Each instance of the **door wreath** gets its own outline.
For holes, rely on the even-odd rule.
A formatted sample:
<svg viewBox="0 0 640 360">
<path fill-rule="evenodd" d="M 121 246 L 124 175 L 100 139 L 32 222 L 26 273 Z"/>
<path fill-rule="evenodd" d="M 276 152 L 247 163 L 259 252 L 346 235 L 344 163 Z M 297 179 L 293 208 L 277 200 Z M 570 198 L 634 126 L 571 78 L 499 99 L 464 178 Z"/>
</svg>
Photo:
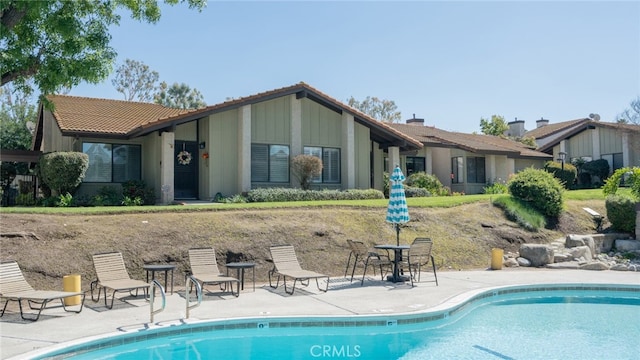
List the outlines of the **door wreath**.
<svg viewBox="0 0 640 360">
<path fill-rule="evenodd" d="M 191 163 L 192 157 L 191 153 L 185 150 L 179 152 L 177 156 L 178 163 L 182 165 L 187 165 Z"/>
</svg>

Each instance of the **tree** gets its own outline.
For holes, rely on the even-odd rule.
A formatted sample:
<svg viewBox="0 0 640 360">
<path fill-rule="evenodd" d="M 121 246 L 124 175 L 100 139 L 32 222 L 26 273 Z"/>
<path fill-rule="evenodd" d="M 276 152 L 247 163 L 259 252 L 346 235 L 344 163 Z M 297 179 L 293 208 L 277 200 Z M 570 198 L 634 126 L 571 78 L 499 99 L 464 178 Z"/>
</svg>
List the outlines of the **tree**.
<svg viewBox="0 0 640 360">
<path fill-rule="evenodd" d="M 29 80 L 33 80 L 34 86 L 43 94 L 55 93 L 62 87 L 72 87 L 84 82 L 97 83 L 105 79 L 110 72 L 116 53 L 110 45 L 109 25 L 119 25 L 120 18 L 119 9 L 128 9 L 135 20 L 155 23 L 162 17 L 158 0 L 104 0 L 100 1 L 86 0 L 58 0 L 36 1 L 0 0 L 0 69 L 1 85 L 12 83 L 14 87 L 28 95 L 34 91 Z M 206 4 L 206 0 L 164 0 L 166 4 L 188 3 L 189 7 L 201 10 Z"/>
<path fill-rule="evenodd" d="M 155 71 L 150 70 L 149 66 L 136 60 L 126 59 L 124 64 L 120 65 L 115 72 L 115 76 L 112 80 L 112 83 L 118 92 L 122 93 L 127 101 L 131 101 L 135 100 L 145 102 L 150 102 L 154 99 L 154 94 L 157 90 L 156 84 L 159 79 L 159 73 Z"/>
<path fill-rule="evenodd" d="M 29 103 L 29 97 L 25 94 L 14 89 L 9 85 L 0 88 L 0 97 L 2 100 L 0 110 L 0 148 L 6 150 L 26 150 L 30 149 L 32 140 L 32 128 L 29 127 L 36 123 L 37 110 L 36 105 Z"/>
<path fill-rule="evenodd" d="M 187 84 L 183 83 L 179 84 L 175 83 L 169 87 L 167 83 L 163 81 L 160 85 L 159 90 L 154 97 L 154 102 L 167 107 L 183 109 L 193 109 L 206 107 L 203 95 L 196 89 L 191 89 Z"/>
<path fill-rule="evenodd" d="M 376 97 L 371 97 L 367 96 L 363 101 L 359 101 L 352 97 L 348 99 L 348 105 L 377 120 L 390 123 L 398 122 L 401 118 L 401 112 L 397 111 L 397 107 L 394 101 L 383 99 L 382 100 Z"/>
<path fill-rule="evenodd" d="M 626 109 L 621 113 L 617 115 L 617 123 L 640 125 L 640 97 L 638 97 L 630 102 L 630 107 Z"/>
<path fill-rule="evenodd" d="M 490 120 L 485 119 L 481 117 L 480 123 L 480 127 L 483 134 L 489 135 L 500 136 L 504 136 L 504 133 L 510 128 L 502 116 L 496 115 L 492 115 Z"/>
<path fill-rule="evenodd" d="M 322 160 L 318 157 L 310 155 L 301 154 L 294 157 L 291 162 L 293 172 L 300 182 L 301 186 L 303 190 L 309 190 L 310 184 L 314 177 L 321 175 L 323 167 Z"/>
</svg>

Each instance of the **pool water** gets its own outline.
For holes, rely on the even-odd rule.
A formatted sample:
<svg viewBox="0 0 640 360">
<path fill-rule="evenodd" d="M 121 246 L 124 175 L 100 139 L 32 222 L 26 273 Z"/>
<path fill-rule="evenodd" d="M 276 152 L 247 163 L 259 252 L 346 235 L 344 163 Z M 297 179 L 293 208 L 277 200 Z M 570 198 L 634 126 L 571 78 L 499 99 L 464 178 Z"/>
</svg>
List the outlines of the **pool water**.
<svg viewBox="0 0 640 360">
<path fill-rule="evenodd" d="M 98 349 L 101 345 L 89 344 L 90 352 L 80 349 L 68 349 L 76 354 L 59 355 L 54 358 L 89 359 L 316 359 L 324 358 L 362 359 L 637 359 L 640 355 L 640 287 L 633 287 L 633 291 L 572 290 L 532 291 L 523 287 L 519 289 L 481 295 L 453 309 L 436 313 L 409 314 L 393 316 L 367 316 L 334 318 L 320 317 L 308 319 L 298 318 L 257 319 L 237 321 L 215 326 L 209 323 L 174 326 L 180 330 L 149 332 L 141 342 L 140 336 L 127 338 L 118 345 Z"/>
</svg>

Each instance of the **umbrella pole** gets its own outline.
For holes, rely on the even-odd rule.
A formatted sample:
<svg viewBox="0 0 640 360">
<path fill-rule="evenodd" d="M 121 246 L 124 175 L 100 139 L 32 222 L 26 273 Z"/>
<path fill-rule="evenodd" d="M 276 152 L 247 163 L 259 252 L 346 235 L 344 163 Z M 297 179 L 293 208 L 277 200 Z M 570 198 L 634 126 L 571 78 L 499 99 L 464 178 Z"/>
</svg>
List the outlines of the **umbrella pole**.
<svg viewBox="0 0 640 360">
<path fill-rule="evenodd" d="M 399 246 L 399 238 L 400 228 L 399 223 L 396 223 L 395 225 L 397 237 L 397 246 Z"/>
</svg>

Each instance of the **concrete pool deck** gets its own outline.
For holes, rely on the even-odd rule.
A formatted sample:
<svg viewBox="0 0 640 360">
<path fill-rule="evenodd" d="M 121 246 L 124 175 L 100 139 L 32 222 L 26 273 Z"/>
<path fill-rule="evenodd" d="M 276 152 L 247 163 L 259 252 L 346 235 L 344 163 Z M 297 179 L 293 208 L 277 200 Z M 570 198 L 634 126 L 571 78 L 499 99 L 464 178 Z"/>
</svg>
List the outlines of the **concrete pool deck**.
<svg viewBox="0 0 640 360">
<path fill-rule="evenodd" d="M 249 280 L 238 298 L 228 294 L 204 294 L 202 305 L 190 310 L 190 318 L 185 320 L 185 309 L 184 288 L 179 288 L 173 295 L 167 294 L 166 310 L 155 315 L 150 326 L 150 305 L 142 298 L 129 297 L 126 293 L 119 295 L 124 301 L 116 300 L 113 310 L 107 310 L 102 299 L 95 304 L 88 295 L 81 313 L 66 313 L 59 307 L 44 310 L 39 320 L 35 322 L 24 321 L 20 317 L 16 307 L 13 303 L 0 320 L 1 358 L 28 359 L 40 350 L 65 342 L 106 334 L 110 335 L 132 331 L 151 326 L 165 326 L 204 320 L 217 320 L 234 318 L 326 315 L 330 316 L 373 315 L 424 312 L 451 306 L 481 291 L 502 286 L 540 284 L 611 284 L 640 285 L 640 272 L 534 269 L 517 268 L 494 271 L 487 270 L 467 271 L 443 271 L 438 273 L 439 287 L 433 281 L 433 274 L 422 273 L 422 281 L 412 288 L 410 284 L 393 284 L 368 275 L 363 287 L 355 278 L 353 284 L 341 276 L 330 279 L 329 292 L 318 292 L 313 279 L 308 287 L 296 287 L 294 295 L 286 295 L 282 286 L 274 290 L 267 284 L 256 284 L 255 293 Z M 161 303 L 157 295 L 156 308 Z"/>
</svg>

